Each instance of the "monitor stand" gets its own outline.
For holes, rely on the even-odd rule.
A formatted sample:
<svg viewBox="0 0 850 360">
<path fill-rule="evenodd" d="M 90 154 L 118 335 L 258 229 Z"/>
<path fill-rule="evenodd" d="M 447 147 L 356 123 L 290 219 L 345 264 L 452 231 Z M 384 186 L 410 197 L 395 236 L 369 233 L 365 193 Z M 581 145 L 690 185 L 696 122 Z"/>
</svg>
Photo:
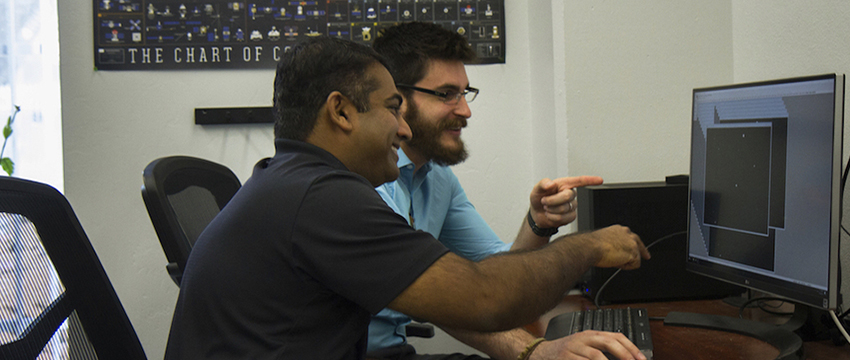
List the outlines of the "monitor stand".
<svg viewBox="0 0 850 360">
<path fill-rule="evenodd" d="M 805 324 L 808 317 L 809 310 L 807 306 L 795 305 L 794 315 L 784 324 L 776 325 L 750 320 L 726 316 L 680 312 L 671 312 L 665 317 L 664 324 L 672 326 L 695 327 L 736 333 L 752 337 L 763 341 L 778 349 L 780 353 L 776 360 L 803 360 L 803 340 L 794 332 Z"/>
</svg>

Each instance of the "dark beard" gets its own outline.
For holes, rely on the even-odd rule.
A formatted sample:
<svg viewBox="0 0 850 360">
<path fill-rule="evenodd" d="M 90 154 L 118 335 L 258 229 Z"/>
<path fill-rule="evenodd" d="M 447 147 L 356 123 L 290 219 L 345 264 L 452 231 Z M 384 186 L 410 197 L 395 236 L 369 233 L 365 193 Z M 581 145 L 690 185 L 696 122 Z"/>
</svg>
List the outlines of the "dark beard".
<svg viewBox="0 0 850 360">
<path fill-rule="evenodd" d="M 430 125 L 421 119 L 417 106 L 411 102 L 408 107 L 404 117 L 408 124 L 414 137 L 406 142 L 409 147 L 417 151 L 423 156 L 442 166 L 450 166 L 458 164 L 462 162 L 468 157 L 468 153 L 462 139 L 457 139 L 460 145 L 460 149 L 450 149 L 443 146 L 439 141 L 443 131 L 450 128 L 465 127 L 467 123 L 465 119 L 443 119 L 435 126 Z"/>
</svg>

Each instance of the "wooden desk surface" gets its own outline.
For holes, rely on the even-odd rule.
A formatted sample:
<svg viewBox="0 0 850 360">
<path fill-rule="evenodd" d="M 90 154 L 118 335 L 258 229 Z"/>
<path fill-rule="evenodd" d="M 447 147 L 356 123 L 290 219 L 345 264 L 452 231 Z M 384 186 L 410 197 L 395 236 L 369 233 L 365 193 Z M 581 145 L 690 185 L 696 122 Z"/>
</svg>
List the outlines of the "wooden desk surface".
<svg viewBox="0 0 850 360">
<path fill-rule="evenodd" d="M 732 359 L 751 360 L 773 360 L 780 353 L 777 349 L 766 343 L 747 336 L 720 331 L 672 326 L 665 326 L 662 321 L 652 320 L 650 324 L 653 340 L 655 360 L 687 359 L 707 359 L 728 360 Z M 738 317 L 738 308 L 724 303 L 720 300 L 697 300 L 693 301 L 680 301 L 631 304 L 631 306 L 647 308 L 650 317 L 663 317 L 672 311 L 678 311 L 733 316 Z M 591 301 L 579 295 L 570 295 L 557 307 L 542 317 L 538 323 L 527 326 L 527 329 L 537 336 L 544 336 L 549 319 L 556 315 L 567 312 L 595 308 Z M 836 346 L 830 341 L 804 342 L 806 360 L 850 360 L 850 345 Z M 756 309 L 749 309 L 743 314 L 748 318 L 764 321 L 783 321 Z M 617 304 L 605 307 L 627 307 L 629 304 Z"/>
</svg>

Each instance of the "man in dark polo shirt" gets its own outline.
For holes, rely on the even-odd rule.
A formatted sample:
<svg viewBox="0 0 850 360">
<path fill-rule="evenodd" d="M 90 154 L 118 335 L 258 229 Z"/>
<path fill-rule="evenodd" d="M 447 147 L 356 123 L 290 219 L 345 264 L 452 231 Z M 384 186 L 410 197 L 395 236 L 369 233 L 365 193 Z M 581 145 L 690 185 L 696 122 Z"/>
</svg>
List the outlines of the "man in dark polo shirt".
<svg viewBox="0 0 850 360">
<path fill-rule="evenodd" d="M 346 41 L 322 37 L 301 44 L 283 55 L 275 78 L 276 156 L 257 163 L 253 175 L 200 236 L 186 266 L 166 351 L 165 359 L 363 359 L 370 315 L 387 307 L 446 326 L 479 331 L 500 331 L 530 322 L 557 303 L 578 277 L 592 265 L 634 268 L 649 256 L 638 237 L 621 226 L 559 239 L 540 251 L 495 256 L 475 264 L 452 254 L 428 233 L 414 230 L 384 203 L 373 187 L 398 177 L 397 148 L 412 135 L 400 112 L 402 101 L 383 59 L 367 47 Z M 640 352 L 623 335 L 595 333 L 585 336 L 620 358 L 641 358 Z"/>
</svg>

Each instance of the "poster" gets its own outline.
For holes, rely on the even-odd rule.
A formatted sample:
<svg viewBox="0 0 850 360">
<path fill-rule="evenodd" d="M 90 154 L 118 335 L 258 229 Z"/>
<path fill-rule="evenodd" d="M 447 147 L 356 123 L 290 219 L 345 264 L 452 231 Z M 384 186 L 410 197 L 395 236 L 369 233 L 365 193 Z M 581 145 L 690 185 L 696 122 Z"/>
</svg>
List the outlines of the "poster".
<svg viewBox="0 0 850 360">
<path fill-rule="evenodd" d="M 149 70 L 274 68 L 282 53 L 292 46 L 310 37 L 328 35 L 370 44 L 381 29 L 400 22 L 421 21 L 437 23 L 466 37 L 477 53 L 481 64 L 505 63 L 505 39 L 504 0 L 340 0 L 306 1 L 256 0 L 249 1 L 94 0 L 94 66 L 96 70 Z"/>
</svg>

